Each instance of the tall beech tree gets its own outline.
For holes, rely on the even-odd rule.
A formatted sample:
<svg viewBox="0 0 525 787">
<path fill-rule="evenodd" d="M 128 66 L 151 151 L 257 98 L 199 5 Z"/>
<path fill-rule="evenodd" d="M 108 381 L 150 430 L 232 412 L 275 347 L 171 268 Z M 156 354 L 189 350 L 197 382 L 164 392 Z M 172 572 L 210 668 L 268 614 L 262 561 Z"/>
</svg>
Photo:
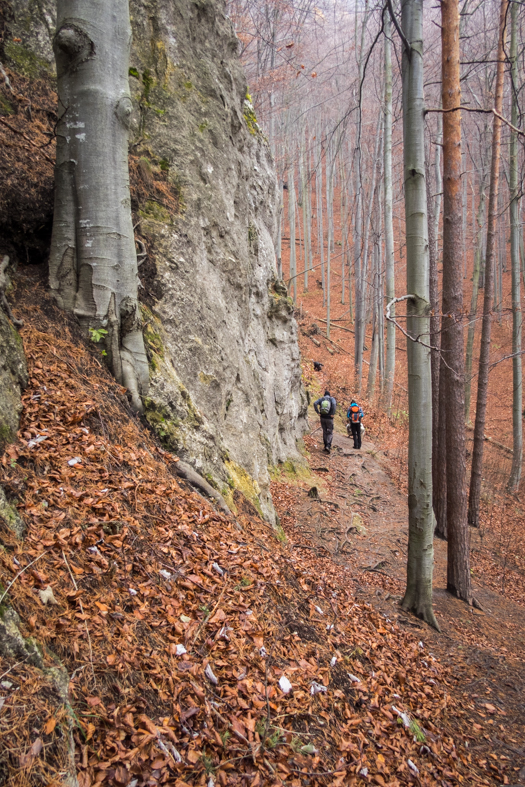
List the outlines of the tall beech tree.
<svg viewBox="0 0 525 787">
<path fill-rule="evenodd" d="M 109 365 L 117 380 L 129 390 L 134 408 L 142 410 L 141 396 L 147 393 L 149 378 L 148 364 L 144 346 L 137 294 L 138 288 L 137 262 L 130 204 L 128 161 L 128 132 L 132 108 L 128 82 L 128 66 L 131 37 L 128 0 L 57 0 L 57 30 L 54 41 L 58 83 L 59 115 L 57 134 L 55 205 L 50 264 L 50 286 L 60 306 L 76 315 L 85 331 L 105 329 L 105 346 Z"/>
<path fill-rule="evenodd" d="M 388 303 L 395 298 L 394 253 L 392 172 L 392 69 L 391 46 L 391 21 L 389 15 L 384 14 L 384 73 L 385 77 L 384 100 L 384 206 L 385 246 L 385 276 L 386 298 Z M 385 381 L 383 400 L 383 405 L 389 413 L 391 408 L 395 373 L 395 325 L 389 321 L 386 327 L 386 348 Z M 396 314 L 392 307 L 392 317 Z"/>
<path fill-rule="evenodd" d="M 509 173 L 511 241 L 512 304 L 513 324 L 513 341 L 512 345 L 513 361 L 513 460 L 508 486 L 509 491 L 515 492 L 518 488 L 521 477 L 523 448 L 522 417 L 522 360 L 521 356 L 522 346 L 522 320 L 521 299 L 519 245 L 520 228 L 519 213 L 518 146 L 517 131 L 511 131 Z M 517 25 L 518 5 L 513 2 L 511 6 L 511 42 L 510 49 L 511 71 L 511 100 L 512 104 L 511 121 L 515 128 L 519 121 L 518 114 L 519 110 L 517 100 L 518 78 L 517 45 Z"/>
<path fill-rule="evenodd" d="M 460 70 L 460 33 L 458 0 L 441 0 L 443 147 L 443 275 L 441 351 L 443 362 L 440 369 L 440 413 L 444 414 L 443 432 L 446 440 L 446 458 L 447 586 L 447 590 L 471 604 L 470 561 L 469 539 L 467 516 L 464 395 L 463 282 L 463 210 L 461 128 L 461 114 L 458 108 L 461 103 Z"/>
<path fill-rule="evenodd" d="M 487 223 L 487 241 L 485 265 L 483 313 L 479 363 L 477 398 L 468 510 L 468 523 L 474 527 L 479 527 L 479 507 L 480 503 L 484 441 L 488 386 L 494 281 L 494 266 L 500 163 L 501 137 L 501 122 L 500 117 L 502 112 L 505 57 L 504 59 L 506 22 L 508 0 L 501 0 L 497 54 L 497 65 L 494 107 L 496 111 L 493 122 L 493 131 L 489 199 Z"/>
<path fill-rule="evenodd" d="M 423 69 L 423 0 L 402 0 L 402 29 L 404 40 L 402 68 L 405 206 L 407 265 L 407 331 L 410 337 L 407 342 L 409 414 L 408 504 L 409 508 L 409 536 L 407 570 L 407 585 L 401 607 L 413 612 L 438 629 L 432 606 L 433 547 L 432 473 L 431 364 L 428 340 L 430 334 L 429 269 L 426 186 L 425 169 Z"/>
</svg>

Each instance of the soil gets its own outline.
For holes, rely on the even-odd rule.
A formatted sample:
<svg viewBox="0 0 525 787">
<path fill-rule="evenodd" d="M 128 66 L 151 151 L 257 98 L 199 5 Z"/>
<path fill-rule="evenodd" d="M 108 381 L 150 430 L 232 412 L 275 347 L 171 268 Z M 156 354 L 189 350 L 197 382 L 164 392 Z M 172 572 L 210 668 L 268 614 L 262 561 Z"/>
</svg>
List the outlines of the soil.
<svg viewBox="0 0 525 787">
<path fill-rule="evenodd" d="M 495 592 L 478 575 L 473 578 L 474 595 L 482 609 L 471 608 L 446 592 L 446 542 L 435 540 L 434 606 L 441 634 L 400 608 L 405 582 L 408 533 L 406 496 L 390 478 L 391 464 L 382 450 L 365 435 L 361 450 L 354 450 L 352 441 L 337 424 L 331 455 L 324 453 L 316 421 L 311 418 L 312 434 L 305 439 L 311 471 L 319 481 L 317 488 L 319 500 L 309 496 L 310 483 L 285 486 L 286 494 L 274 495 L 286 534 L 297 550 L 314 550 L 323 559 L 323 571 L 329 571 L 328 562 L 348 568 L 348 580 L 353 586 L 356 599 L 368 602 L 392 619 L 416 632 L 430 652 L 452 668 L 457 684 L 450 698 L 450 721 L 469 742 L 477 766 L 497 784 L 525 784 L 525 702 L 522 690 L 525 674 L 525 624 L 522 606 Z M 473 532 L 472 550 L 481 549 L 481 534 Z"/>
</svg>

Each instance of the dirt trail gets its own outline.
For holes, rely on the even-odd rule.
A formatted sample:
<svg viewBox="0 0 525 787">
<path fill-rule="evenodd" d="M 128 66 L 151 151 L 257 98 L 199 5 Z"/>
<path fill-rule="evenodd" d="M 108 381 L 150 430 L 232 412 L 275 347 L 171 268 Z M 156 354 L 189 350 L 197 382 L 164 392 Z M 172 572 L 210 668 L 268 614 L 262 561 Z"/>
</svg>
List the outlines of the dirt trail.
<svg viewBox="0 0 525 787">
<path fill-rule="evenodd" d="M 525 616 L 521 606 L 483 586 L 482 577 L 473 577 L 474 592 L 484 611 L 473 609 L 446 593 L 446 543 L 435 540 L 434 604 L 436 615 L 442 630 L 441 635 L 399 607 L 405 585 L 408 530 L 406 497 L 388 475 L 388 460 L 365 435 L 361 451 L 354 450 L 352 440 L 339 431 L 335 432 L 331 456 L 323 453 L 321 432 L 314 431 L 306 440 L 311 470 L 318 480 L 316 492 L 306 484 L 289 487 L 293 502 L 289 499 L 279 512 L 292 548 L 314 550 L 325 572 L 330 562 L 348 567 L 348 580 L 359 600 L 368 601 L 390 618 L 414 630 L 437 657 L 450 666 L 457 682 L 450 704 L 450 717 L 460 733 L 466 736 L 477 763 L 494 784 L 525 785 L 525 659 Z M 476 549 L 480 534 L 473 532 L 472 547 Z"/>
</svg>

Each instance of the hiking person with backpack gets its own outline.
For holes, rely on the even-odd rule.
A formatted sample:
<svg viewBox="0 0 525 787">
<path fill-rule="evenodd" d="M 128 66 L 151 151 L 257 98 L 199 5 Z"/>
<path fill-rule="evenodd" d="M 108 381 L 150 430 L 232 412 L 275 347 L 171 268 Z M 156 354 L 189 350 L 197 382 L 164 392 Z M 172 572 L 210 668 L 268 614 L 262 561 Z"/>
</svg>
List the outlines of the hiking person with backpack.
<svg viewBox="0 0 525 787">
<path fill-rule="evenodd" d="M 361 421 L 364 416 L 364 412 L 354 399 L 352 401 L 347 412 L 347 432 L 350 424 L 351 432 L 354 442 L 354 449 L 361 449 Z"/>
<path fill-rule="evenodd" d="M 336 410 L 336 400 L 331 396 L 329 391 L 325 390 L 324 395 L 313 403 L 316 413 L 320 415 L 321 426 L 323 431 L 324 451 L 330 454 L 333 435 L 333 421 Z"/>
</svg>

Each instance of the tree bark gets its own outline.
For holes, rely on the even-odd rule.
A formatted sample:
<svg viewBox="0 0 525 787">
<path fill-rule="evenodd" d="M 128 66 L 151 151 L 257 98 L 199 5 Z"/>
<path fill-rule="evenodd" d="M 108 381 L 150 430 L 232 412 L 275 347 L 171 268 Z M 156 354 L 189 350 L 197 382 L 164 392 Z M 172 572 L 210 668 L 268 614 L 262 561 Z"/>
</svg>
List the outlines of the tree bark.
<svg viewBox="0 0 525 787">
<path fill-rule="evenodd" d="M 290 277 L 292 280 L 292 297 L 295 304 L 297 300 L 296 255 L 295 198 L 295 180 L 294 165 L 292 163 L 288 171 L 288 203 L 289 223 L 290 245 L 290 262 L 289 266 L 290 272 Z M 295 162 L 292 155 L 292 162 Z"/>
<path fill-rule="evenodd" d="M 410 50 L 404 47 L 402 69 L 405 207 L 407 250 L 407 293 L 412 296 L 407 302 L 407 331 L 412 337 L 423 336 L 428 338 L 430 331 L 429 275 L 426 190 L 425 179 L 423 68 L 423 0 L 402 0 L 402 29 Z M 433 544 L 432 488 L 432 462 L 431 379 L 430 350 L 422 343 L 408 339 L 407 344 L 409 407 L 409 463 L 408 474 L 409 537 L 407 569 L 407 585 L 402 605 L 438 629 L 432 606 Z"/>
<path fill-rule="evenodd" d="M 483 251 L 483 229 L 485 210 L 485 173 L 483 170 L 480 181 L 480 200 L 477 214 L 478 232 L 478 237 L 476 247 L 474 253 L 474 264 L 472 280 L 472 291 L 467 340 L 465 371 L 465 420 L 468 425 L 471 422 L 470 415 L 472 366 L 473 358 L 473 349 L 475 333 L 479 284 Z"/>
<path fill-rule="evenodd" d="M 385 73 L 384 116 L 384 209 L 385 231 L 385 285 L 387 302 L 391 302 L 395 295 L 394 262 L 393 205 L 392 182 L 392 73 L 391 50 L 391 20 L 385 13 L 385 28 L 384 51 Z M 387 327 L 385 377 L 385 384 L 383 402 L 384 407 L 390 414 L 395 373 L 395 325 L 388 320 Z M 391 315 L 395 318 L 395 305 L 391 309 Z"/>
<path fill-rule="evenodd" d="M 447 512 L 447 590 L 468 603 L 472 603 L 470 564 L 470 551 L 467 515 L 464 398 L 463 282 L 463 207 L 461 139 L 461 112 L 446 111 L 461 104 L 459 10 L 458 0 L 441 0 L 441 11 L 443 138 L 443 291 L 441 352 L 444 360 L 440 372 L 444 385 L 439 387 L 446 395 L 440 402 L 440 411 L 445 417 L 446 444 Z"/>
<path fill-rule="evenodd" d="M 128 0 L 115 0 L 111 4 L 101 0 L 57 0 L 57 31 L 54 39 L 59 105 L 55 178 L 55 209 L 49 269 L 50 287 L 59 305 L 77 316 L 84 330 L 104 328 L 107 332 L 105 347 L 110 368 L 118 381 L 129 390 L 135 410 L 142 410 L 142 398 L 148 391 L 149 373 L 142 333 L 138 299 L 137 262 L 130 204 L 128 161 L 128 130 L 132 108 L 128 83 L 128 66 L 131 35 Z"/>
<path fill-rule="evenodd" d="M 485 282 L 483 315 L 480 353 L 476 413 L 469 500 L 468 517 L 469 525 L 479 527 L 479 507 L 480 503 L 484 441 L 488 386 L 492 316 L 491 310 L 493 297 L 494 275 L 494 257 L 499 179 L 501 138 L 501 121 L 495 114 L 493 124 L 493 134 L 489 202 L 487 225 L 487 246 L 485 266 Z M 508 0 L 501 0 L 497 55 L 497 70 L 495 94 L 495 109 L 500 116 L 502 112 L 504 72 L 504 53 L 505 23 Z"/>
<path fill-rule="evenodd" d="M 509 172 L 511 241 L 512 299 L 513 327 L 513 341 L 512 345 L 513 361 L 513 461 L 508 486 L 509 491 L 514 492 L 518 489 L 521 477 L 523 448 L 522 419 L 523 398 L 522 393 L 522 330 L 521 289 L 519 243 L 520 230 L 519 221 L 518 150 L 517 132 L 511 131 Z M 516 128 L 519 122 L 517 101 L 518 77 L 517 50 L 517 4 L 511 3 L 511 41 L 510 50 L 512 89 L 512 99 L 511 122 Z"/>
<path fill-rule="evenodd" d="M 440 483 L 444 478 L 446 492 L 446 472 L 442 466 L 438 453 L 439 425 L 439 386 L 440 364 L 440 345 L 441 341 L 440 328 L 436 245 L 434 237 L 435 224 L 434 220 L 433 203 L 430 185 L 431 184 L 430 169 L 427 165 L 427 191 L 429 250 L 429 295 L 431 308 L 430 327 L 431 345 L 435 348 L 431 350 L 432 407 L 432 472 L 433 508 L 437 526 L 435 534 L 446 539 L 446 500 L 444 508 L 445 515 L 438 518 L 443 495 L 438 493 Z M 444 533 L 440 532 L 439 521 L 445 529 Z"/>
</svg>

